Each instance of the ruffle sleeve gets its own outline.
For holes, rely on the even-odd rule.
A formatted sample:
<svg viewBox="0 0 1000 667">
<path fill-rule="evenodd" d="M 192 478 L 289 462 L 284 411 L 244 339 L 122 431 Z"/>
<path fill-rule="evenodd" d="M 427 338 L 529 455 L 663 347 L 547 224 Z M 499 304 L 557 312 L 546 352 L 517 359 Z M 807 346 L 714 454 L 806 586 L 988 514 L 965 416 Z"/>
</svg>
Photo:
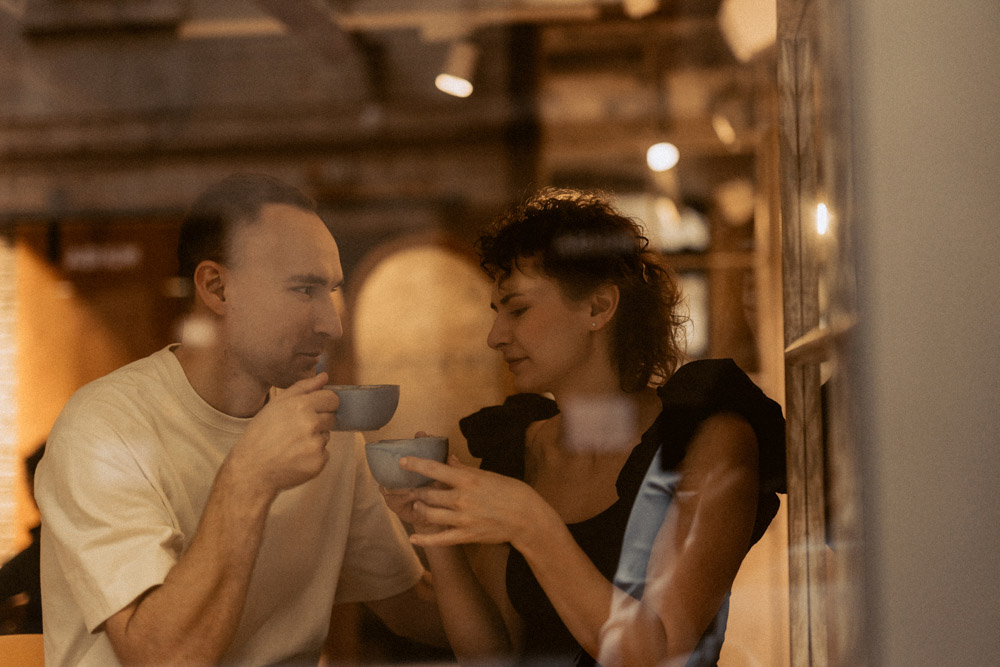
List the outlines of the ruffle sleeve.
<svg viewBox="0 0 1000 667">
<path fill-rule="evenodd" d="M 559 412 L 555 402 L 538 394 L 521 393 L 510 396 L 499 406 L 486 407 L 460 420 L 460 429 L 467 441 L 470 454 L 482 460 L 479 468 L 524 480 L 524 440 L 526 429 L 532 422 L 550 418 Z"/>
<path fill-rule="evenodd" d="M 732 359 L 711 359 L 691 362 L 681 367 L 659 391 L 664 409 L 656 423 L 663 449 L 661 460 L 665 469 L 677 468 L 684 456 L 688 445 L 701 423 L 714 414 L 729 412 L 739 414 L 749 422 L 758 440 L 759 482 L 758 508 L 752 543 L 758 540 L 776 513 L 779 505 L 777 493 L 787 493 L 786 474 L 785 425 L 780 405 L 765 395 L 736 364 Z"/>
</svg>

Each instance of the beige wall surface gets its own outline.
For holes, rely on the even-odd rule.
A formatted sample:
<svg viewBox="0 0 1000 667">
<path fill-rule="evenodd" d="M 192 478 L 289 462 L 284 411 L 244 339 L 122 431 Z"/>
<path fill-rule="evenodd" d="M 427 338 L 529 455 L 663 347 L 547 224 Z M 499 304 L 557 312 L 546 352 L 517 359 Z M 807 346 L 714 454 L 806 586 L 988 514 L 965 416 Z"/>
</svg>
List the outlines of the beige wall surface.
<svg viewBox="0 0 1000 667">
<path fill-rule="evenodd" d="M 474 463 L 458 427 L 459 419 L 482 407 L 501 403 L 506 393 L 506 372 L 499 354 L 486 345 L 486 335 L 494 317 L 489 307 L 490 285 L 477 266 L 465 257 L 433 245 L 419 245 L 389 254 L 367 276 L 353 307 L 353 341 L 359 383 L 391 383 L 400 385 L 400 405 L 391 422 L 377 433 L 366 434 L 372 439 L 412 437 L 418 430 L 449 437 L 450 450 L 468 463 Z"/>
<path fill-rule="evenodd" d="M 857 359 L 858 373 L 864 382 L 857 395 L 864 460 L 868 604 L 872 665 L 995 665 L 1000 651 L 1000 567 L 1000 499 L 995 473 L 1000 469 L 1000 421 L 996 413 L 1000 384 L 1000 302 L 996 267 L 1000 250 L 1000 105 L 1000 3 L 975 0 L 949 2 L 887 0 L 883 2 L 851 2 L 855 113 L 855 185 L 858 195 L 860 321 L 863 336 Z"/>
</svg>

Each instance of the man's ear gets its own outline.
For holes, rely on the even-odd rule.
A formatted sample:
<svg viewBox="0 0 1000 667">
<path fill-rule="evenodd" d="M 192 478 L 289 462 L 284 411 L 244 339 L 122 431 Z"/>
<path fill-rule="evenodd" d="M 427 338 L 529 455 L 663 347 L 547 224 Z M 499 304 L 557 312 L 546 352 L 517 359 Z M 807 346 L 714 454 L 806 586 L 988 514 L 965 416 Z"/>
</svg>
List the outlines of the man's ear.
<svg viewBox="0 0 1000 667">
<path fill-rule="evenodd" d="M 226 268 L 213 260 L 205 260 L 198 264 L 194 273 L 194 287 L 196 298 L 206 305 L 210 310 L 218 315 L 224 315 L 226 308 L 226 297 L 225 293 L 226 279 Z"/>
<path fill-rule="evenodd" d="M 595 330 L 602 328 L 611 320 L 616 313 L 620 297 L 620 291 L 618 286 L 613 283 L 605 283 L 597 288 L 590 297 L 590 311 L 592 326 Z"/>
</svg>

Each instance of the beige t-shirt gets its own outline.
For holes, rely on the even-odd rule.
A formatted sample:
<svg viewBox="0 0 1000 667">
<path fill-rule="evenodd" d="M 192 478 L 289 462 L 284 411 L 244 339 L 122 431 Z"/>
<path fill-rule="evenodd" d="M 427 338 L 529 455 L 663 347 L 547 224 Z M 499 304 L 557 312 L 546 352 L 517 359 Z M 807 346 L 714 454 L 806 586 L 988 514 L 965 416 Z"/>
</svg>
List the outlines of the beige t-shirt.
<svg viewBox="0 0 1000 667">
<path fill-rule="evenodd" d="M 193 389 L 169 347 L 85 386 L 70 399 L 54 426 L 36 476 L 36 493 L 42 516 L 41 570 L 46 662 L 51 665 L 99 665 L 118 664 L 101 624 L 145 591 L 163 582 L 168 572 L 191 543 L 218 467 L 251 420 L 227 416 L 205 403 Z M 271 508 L 239 628 L 224 663 L 243 665 L 317 661 L 327 631 L 333 602 L 384 599 L 415 585 L 423 570 L 398 519 L 387 508 L 365 463 L 362 438 L 357 433 L 333 432 L 328 447 L 331 457 L 318 477 L 279 495 Z"/>
</svg>

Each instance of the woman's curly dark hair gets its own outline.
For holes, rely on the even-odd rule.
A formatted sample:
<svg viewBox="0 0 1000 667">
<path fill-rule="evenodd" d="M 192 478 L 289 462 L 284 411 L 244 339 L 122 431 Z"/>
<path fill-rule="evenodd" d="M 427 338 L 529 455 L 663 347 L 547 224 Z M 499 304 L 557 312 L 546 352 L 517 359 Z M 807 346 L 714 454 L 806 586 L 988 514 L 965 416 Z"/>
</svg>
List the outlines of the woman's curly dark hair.
<svg viewBox="0 0 1000 667">
<path fill-rule="evenodd" d="M 507 277 L 522 258 L 536 258 L 543 273 L 557 281 L 566 296 L 574 300 L 586 297 L 602 284 L 612 283 L 618 286 L 620 293 L 618 309 L 613 322 L 613 353 L 623 391 L 634 391 L 665 381 L 681 363 L 684 355 L 684 324 L 688 319 L 679 309 L 681 294 L 673 274 L 657 253 L 649 249 L 649 241 L 639 223 L 617 211 L 603 193 L 546 188 L 511 209 L 491 224 L 475 243 L 483 270 L 494 280 Z"/>
</svg>

